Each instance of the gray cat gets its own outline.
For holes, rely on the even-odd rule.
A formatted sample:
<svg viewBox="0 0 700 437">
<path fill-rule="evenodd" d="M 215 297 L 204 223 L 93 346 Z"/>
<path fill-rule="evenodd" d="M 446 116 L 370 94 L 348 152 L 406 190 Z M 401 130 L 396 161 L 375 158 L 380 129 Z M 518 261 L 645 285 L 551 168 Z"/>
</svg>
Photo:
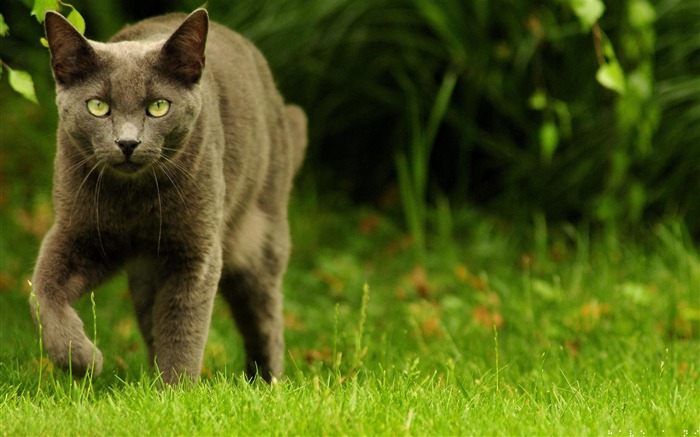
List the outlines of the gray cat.
<svg viewBox="0 0 700 437">
<path fill-rule="evenodd" d="M 94 367 L 95 375 L 101 371 L 103 357 L 86 335 L 72 303 L 121 269 L 126 269 L 134 307 L 151 362 L 155 362 L 166 383 L 176 383 L 183 375 L 196 380 L 200 372 L 215 294 L 218 288 L 230 306 L 245 343 L 248 375 L 270 380 L 283 372 L 283 332 L 281 282 L 290 251 L 287 205 L 293 177 L 301 164 L 306 144 L 306 117 L 299 107 L 284 104 L 264 58 L 248 40 L 219 24 L 209 22 L 207 11 L 200 9 L 190 15 L 174 14 L 149 19 L 124 28 L 107 43 L 88 41 L 60 14 L 47 12 L 45 26 L 56 84 L 59 119 L 53 193 L 55 222 L 43 241 L 33 277 L 32 315 L 39 314 L 45 348 L 54 363 L 81 375 Z"/>
</svg>

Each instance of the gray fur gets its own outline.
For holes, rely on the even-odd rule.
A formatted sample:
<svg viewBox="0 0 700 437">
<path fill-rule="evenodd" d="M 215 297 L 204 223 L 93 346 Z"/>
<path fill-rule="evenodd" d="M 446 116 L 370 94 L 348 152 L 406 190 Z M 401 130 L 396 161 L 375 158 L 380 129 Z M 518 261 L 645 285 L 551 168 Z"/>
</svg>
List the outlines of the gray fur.
<svg viewBox="0 0 700 437">
<path fill-rule="evenodd" d="M 149 19 L 123 29 L 106 44 L 85 40 L 60 14 L 48 12 L 45 22 L 57 92 L 59 115 L 53 191 L 55 221 L 42 244 L 33 279 L 46 351 L 55 363 L 78 374 L 88 372 L 94 360 L 94 373 L 100 373 L 103 357 L 86 335 L 72 303 L 120 270 L 125 268 L 138 322 L 152 362 L 156 362 L 166 382 L 175 384 L 183 374 L 196 380 L 200 372 L 217 287 L 229 303 L 245 342 L 248 375 L 258 374 L 267 380 L 282 374 L 284 350 L 281 285 L 290 250 L 287 205 L 293 177 L 301 163 L 306 142 L 306 119 L 301 108 L 284 104 L 262 55 L 245 38 L 209 20 L 203 8 L 189 15 L 173 14 Z M 109 103 L 111 112 L 101 119 L 88 112 L 85 102 L 96 97 Z M 169 112 L 160 119 L 146 114 L 147 105 L 158 98 L 172 102 Z M 138 145 L 128 154 L 122 150 L 124 144 Z M 37 310 L 32 298 L 32 315 Z"/>
</svg>

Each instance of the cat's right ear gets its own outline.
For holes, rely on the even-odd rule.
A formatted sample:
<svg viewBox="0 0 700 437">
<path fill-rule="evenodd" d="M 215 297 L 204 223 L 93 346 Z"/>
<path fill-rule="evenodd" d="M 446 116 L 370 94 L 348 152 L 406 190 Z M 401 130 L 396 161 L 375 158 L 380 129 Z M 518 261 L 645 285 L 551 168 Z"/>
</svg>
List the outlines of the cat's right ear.
<svg viewBox="0 0 700 437">
<path fill-rule="evenodd" d="M 97 62 L 94 50 L 88 41 L 78 30 L 59 13 L 47 10 L 45 18 L 45 30 L 51 56 L 51 64 L 55 79 L 60 85 L 70 85 L 82 81 L 96 70 Z"/>
<path fill-rule="evenodd" d="M 205 49 L 209 25 L 208 12 L 204 9 L 200 8 L 191 13 L 165 43 L 161 51 L 160 64 L 161 69 L 174 78 L 188 85 L 198 83 L 201 77 L 205 63 Z"/>
</svg>

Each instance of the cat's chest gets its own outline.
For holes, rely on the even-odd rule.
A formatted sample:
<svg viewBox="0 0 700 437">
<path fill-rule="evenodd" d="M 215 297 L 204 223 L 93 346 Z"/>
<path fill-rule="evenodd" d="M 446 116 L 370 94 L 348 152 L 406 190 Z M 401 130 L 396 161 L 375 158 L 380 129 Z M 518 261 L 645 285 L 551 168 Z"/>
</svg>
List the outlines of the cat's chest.
<svg viewBox="0 0 700 437">
<path fill-rule="evenodd" d="M 119 209 L 115 203 L 109 206 L 93 224 L 89 225 L 89 230 L 108 254 L 114 254 L 125 260 L 140 256 L 162 256 L 166 254 L 171 255 L 189 251 L 197 241 L 208 235 L 216 234 L 205 218 L 206 214 L 200 209 L 195 210 L 190 207 L 179 206 L 179 210 L 173 209 L 169 203 L 163 204 L 165 200 L 161 199 L 161 205 L 150 202 L 136 202 L 122 205 Z"/>
<path fill-rule="evenodd" d="M 158 182 L 154 179 L 152 185 L 145 184 L 137 187 L 114 183 L 103 183 L 77 196 L 73 206 L 65 211 L 70 222 L 84 231 L 97 235 L 104 241 L 120 250 L 139 250 L 160 245 L 167 241 L 186 238 L 187 234 L 196 234 L 206 231 L 207 217 L 212 215 L 212 204 L 207 202 L 199 195 L 188 191 L 182 187 L 177 188 Z"/>
<path fill-rule="evenodd" d="M 200 221 L 200 217 L 209 213 L 210 206 L 200 202 L 197 197 L 176 191 L 166 190 L 161 188 L 153 192 L 144 191 L 113 193 L 97 202 L 96 207 L 104 210 L 103 218 L 106 225 L 116 229 L 123 229 L 132 232 L 151 232 L 156 226 L 162 231 L 178 230 Z"/>
</svg>

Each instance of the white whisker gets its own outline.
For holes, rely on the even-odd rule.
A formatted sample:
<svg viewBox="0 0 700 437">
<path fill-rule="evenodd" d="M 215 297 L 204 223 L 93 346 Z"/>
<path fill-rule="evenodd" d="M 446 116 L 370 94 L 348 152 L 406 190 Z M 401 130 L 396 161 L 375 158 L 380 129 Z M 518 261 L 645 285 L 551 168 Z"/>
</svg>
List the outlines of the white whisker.
<svg viewBox="0 0 700 437">
<path fill-rule="evenodd" d="M 193 157 L 199 156 L 195 153 L 184 151 L 180 149 L 171 148 L 165 147 L 160 148 L 165 151 L 169 151 L 177 153 L 177 154 L 181 154 L 189 156 L 195 156 Z"/>
<path fill-rule="evenodd" d="M 158 201 L 159 215 L 159 225 L 157 245 L 157 256 L 159 256 L 160 250 L 160 245 L 162 229 L 162 211 L 161 196 L 157 176 L 154 169 L 152 169 L 152 173 L 154 178 L 157 194 Z"/>
<path fill-rule="evenodd" d="M 168 156 L 163 156 L 163 159 L 181 173 L 201 192 L 203 191 L 197 182 L 196 178 L 189 173 L 187 169 L 180 164 L 174 160 L 167 157 Z"/>
<path fill-rule="evenodd" d="M 78 170 L 80 168 L 85 164 L 89 162 L 90 158 L 91 157 L 83 157 L 76 161 L 72 166 L 67 169 L 67 173 L 71 174 Z M 78 155 L 77 152 L 76 155 Z"/>
<path fill-rule="evenodd" d="M 160 169 L 163 174 L 168 178 L 176 191 L 184 208 L 189 212 L 188 206 L 186 202 L 182 192 L 173 177 L 169 170 L 162 164 L 156 160 L 156 163 Z"/>
<path fill-rule="evenodd" d="M 78 189 L 75 194 L 73 202 L 71 208 L 71 214 L 69 219 L 69 223 L 72 223 L 73 211 L 75 211 L 76 210 L 75 205 L 79 196 L 81 190 L 88 179 L 94 170 L 99 166 L 99 162 L 94 165 L 83 179 Z"/>
<path fill-rule="evenodd" d="M 98 238 L 103 255 L 107 255 L 105 250 L 101 236 L 99 216 L 99 195 L 101 184 L 102 178 L 107 164 L 104 164 L 102 168 L 99 173 L 96 185 L 94 198 L 95 206 L 96 227 L 97 229 Z"/>
</svg>

